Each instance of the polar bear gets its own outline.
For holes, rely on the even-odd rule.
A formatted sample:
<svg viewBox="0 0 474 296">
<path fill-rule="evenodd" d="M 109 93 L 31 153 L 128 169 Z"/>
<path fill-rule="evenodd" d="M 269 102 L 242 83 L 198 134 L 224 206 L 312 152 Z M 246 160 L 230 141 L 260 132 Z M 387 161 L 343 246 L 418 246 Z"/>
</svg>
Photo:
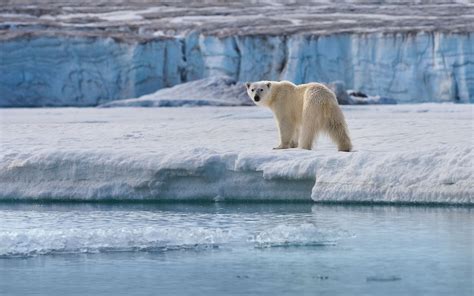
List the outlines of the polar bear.
<svg viewBox="0 0 474 296">
<path fill-rule="evenodd" d="M 335 94 L 328 88 L 322 84 L 318 83 L 312 83 L 296 85 L 288 81 L 260 81 L 252 83 L 246 82 L 248 96 L 258 105 L 268 107 L 273 111 L 278 126 L 280 137 L 280 145 L 274 149 L 300 148 L 304 149 L 311 150 L 314 138 L 321 132 L 326 132 L 337 145 L 339 151 L 351 152 L 352 146 L 344 116 L 338 104 Z"/>
</svg>

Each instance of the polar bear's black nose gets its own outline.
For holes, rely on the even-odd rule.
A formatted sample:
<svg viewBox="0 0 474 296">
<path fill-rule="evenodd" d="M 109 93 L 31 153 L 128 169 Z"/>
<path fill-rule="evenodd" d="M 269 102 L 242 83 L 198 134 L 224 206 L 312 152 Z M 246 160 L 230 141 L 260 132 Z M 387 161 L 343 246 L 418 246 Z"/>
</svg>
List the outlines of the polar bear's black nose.
<svg viewBox="0 0 474 296">
<path fill-rule="evenodd" d="M 260 99 L 261 98 L 257 95 L 256 94 L 254 98 L 255 102 L 258 102 Z"/>
</svg>

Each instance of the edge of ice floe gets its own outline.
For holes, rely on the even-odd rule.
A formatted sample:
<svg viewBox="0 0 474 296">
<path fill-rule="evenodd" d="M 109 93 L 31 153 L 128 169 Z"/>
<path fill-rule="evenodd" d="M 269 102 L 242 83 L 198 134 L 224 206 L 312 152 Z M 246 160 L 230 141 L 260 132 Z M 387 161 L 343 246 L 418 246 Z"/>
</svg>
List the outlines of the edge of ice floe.
<svg viewBox="0 0 474 296">
<path fill-rule="evenodd" d="M 32 154 L 7 154 L 0 158 L 0 201 L 36 201 L 40 200 L 73 201 L 240 201 L 311 201 L 329 203 L 362 203 L 474 205 L 474 178 L 471 166 L 474 155 L 472 147 L 455 149 L 448 154 L 434 149 L 429 152 L 395 153 L 374 157 L 370 152 L 336 153 L 330 156 L 319 155 L 313 151 L 282 151 L 266 153 L 219 153 L 206 149 L 196 149 L 165 154 L 137 155 L 101 153 L 94 151 L 45 151 Z"/>
</svg>

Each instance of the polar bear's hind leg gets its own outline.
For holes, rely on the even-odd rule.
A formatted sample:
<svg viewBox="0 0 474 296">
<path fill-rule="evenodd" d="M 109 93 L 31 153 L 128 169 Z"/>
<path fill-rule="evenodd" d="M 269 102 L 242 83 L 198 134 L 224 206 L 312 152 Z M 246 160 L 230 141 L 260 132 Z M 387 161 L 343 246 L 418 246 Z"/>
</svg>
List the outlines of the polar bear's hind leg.
<svg viewBox="0 0 474 296">
<path fill-rule="evenodd" d="M 315 137 L 318 137 L 321 132 L 326 132 L 337 145 L 339 151 L 351 151 L 352 146 L 344 116 L 337 102 L 335 95 L 324 88 L 316 86 L 308 89 L 305 94 L 304 101 L 302 119 L 302 127 L 300 132 L 299 147 L 303 149 L 311 149 Z"/>
<path fill-rule="evenodd" d="M 337 107 L 333 107 L 331 114 L 327 120 L 324 128 L 327 133 L 333 141 L 338 146 L 338 150 L 341 151 L 350 152 L 352 149 L 352 144 L 348 133 L 348 129 L 343 115 L 341 110 Z"/>
<path fill-rule="evenodd" d="M 347 132 L 347 128 L 344 123 L 343 123 L 336 121 L 332 121 L 334 122 L 329 122 L 327 125 L 327 132 L 331 139 L 337 144 L 338 148 L 339 151 L 350 152 L 352 149 L 352 145 L 349 137 Z"/>
</svg>

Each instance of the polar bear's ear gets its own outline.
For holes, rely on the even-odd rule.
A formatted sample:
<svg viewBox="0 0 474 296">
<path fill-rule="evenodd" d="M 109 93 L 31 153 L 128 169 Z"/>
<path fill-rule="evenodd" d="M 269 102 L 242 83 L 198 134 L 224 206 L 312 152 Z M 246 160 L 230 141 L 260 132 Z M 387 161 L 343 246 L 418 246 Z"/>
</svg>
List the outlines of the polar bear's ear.
<svg viewBox="0 0 474 296">
<path fill-rule="evenodd" d="M 246 82 L 245 84 L 247 89 L 248 88 L 249 88 L 251 83 L 250 82 Z"/>
<path fill-rule="evenodd" d="M 267 84 L 266 82 L 266 85 L 269 89 L 271 85 L 271 84 L 269 81 Z"/>
</svg>

